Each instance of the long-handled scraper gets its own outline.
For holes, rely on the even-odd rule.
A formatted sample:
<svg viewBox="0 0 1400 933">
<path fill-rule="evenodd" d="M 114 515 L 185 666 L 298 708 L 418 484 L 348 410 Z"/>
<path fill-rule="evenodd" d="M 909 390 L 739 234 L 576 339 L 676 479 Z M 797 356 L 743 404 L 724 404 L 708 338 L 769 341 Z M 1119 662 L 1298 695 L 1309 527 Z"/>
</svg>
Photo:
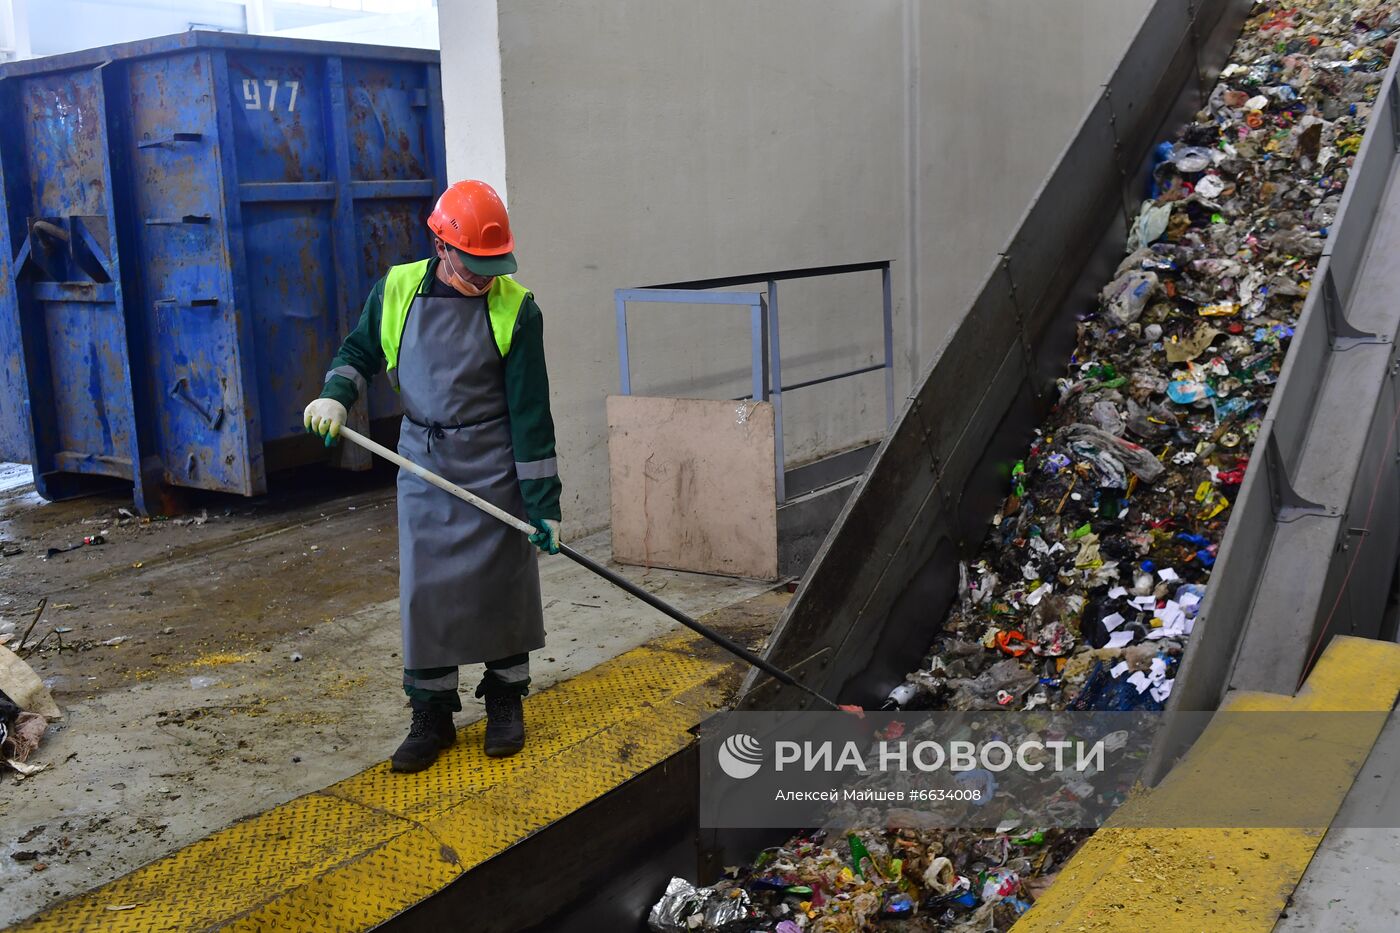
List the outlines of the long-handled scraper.
<svg viewBox="0 0 1400 933">
<path fill-rule="evenodd" d="M 785 684 L 801 690 L 832 710 L 857 711 L 856 707 L 842 707 L 797 680 L 790 674 L 718 632 L 702 624 L 656 596 L 567 545 L 560 544 L 559 552 L 580 565 L 701 635 L 710 641 Z M 474 506 L 501 522 L 528 536 L 540 530 L 522 520 L 349 428 L 341 427 L 340 436 L 408 471 L 440 489 Z"/>
</svg>

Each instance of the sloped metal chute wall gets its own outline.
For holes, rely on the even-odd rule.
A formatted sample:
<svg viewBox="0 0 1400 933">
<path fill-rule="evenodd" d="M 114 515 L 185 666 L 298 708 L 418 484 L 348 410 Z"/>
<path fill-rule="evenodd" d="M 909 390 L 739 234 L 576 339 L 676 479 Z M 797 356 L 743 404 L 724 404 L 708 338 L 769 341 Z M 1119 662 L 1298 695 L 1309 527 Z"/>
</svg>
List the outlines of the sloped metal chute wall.
<svg viewBox="0 0 1400 933">
<path fill-rule="evenodd" d="M 986 536 L 989 517 L 1005 495 L 1010 472 L 1053 402 L 1053 384 L 1075 344 L 1075 312 L 1090 306 L 1120 260 L 1129 221 L 1136 215 L 1145 187 L 1147 155 L 1153 144 L 1203 106 L 1251 7 L 1249 0 L 1160 0 L 1149 12 L 1129 49 L 1042 187 L 974 302 L 939 351 L 820 550 L 771 640 L 768 658 L 828 695 L 864 705 L 878 704 L 926 650 L 957 593 L 958 561 L 973 556 Z M 741 703 L 744 708 L 804 708 L 804 694 L 750 674 Z"/>
<path fill-rule="evenodd" d="M 1400 276 L 1393 257 L 1400 239 L 1400 155 L 1400 57 L 1394 57 L 1383 77 L 1339 213 L 1332 226 L 1254 450 L 1250 470 L 1236 502 L 1197 627 L 1183 660 L 1172 698 L 1174 709 L 1214 709 L 1229 689 L 1294 693 L 1333 634 L 1395 638 L 1394 617 L 1388 616 L 1400 546 L 1400 365 L 1395 346 L 1400 310 L 1394 299 Z M 1171 729 L 1158 745 L 1158 772 L 1193 736 Z"/>
</svg>

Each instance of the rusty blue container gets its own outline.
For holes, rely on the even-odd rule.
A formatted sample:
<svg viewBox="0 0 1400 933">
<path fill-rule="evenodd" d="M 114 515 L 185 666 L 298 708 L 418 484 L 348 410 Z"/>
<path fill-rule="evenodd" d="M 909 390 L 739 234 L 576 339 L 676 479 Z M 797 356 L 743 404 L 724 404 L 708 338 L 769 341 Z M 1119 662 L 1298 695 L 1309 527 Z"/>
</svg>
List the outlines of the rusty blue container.
<svg viewBox="0 0 1400 933">
<path fill-rule="evenodd" d="M 250 495 L 266 491 L 268 472 L 325 456 L 302 432 L 301 409 L 318 391 L 338 342 L 358 319 L 365 293 L 390 264 L 423 257 L 431 247 L 423 221 L 446 182 L 439 57 L 429 51 L 191 31 L 175 36 L 0 66 L 0 454 L 0 459 L 32 463 L 38 492 L 51 500 L 79 495 L 116 482 L 131 482 L 139 509 L 159 512 L 162 492 L 183 487 Z M 396 397 L 378 384 L 351 424 L 397 415 Z"/>
</svg>

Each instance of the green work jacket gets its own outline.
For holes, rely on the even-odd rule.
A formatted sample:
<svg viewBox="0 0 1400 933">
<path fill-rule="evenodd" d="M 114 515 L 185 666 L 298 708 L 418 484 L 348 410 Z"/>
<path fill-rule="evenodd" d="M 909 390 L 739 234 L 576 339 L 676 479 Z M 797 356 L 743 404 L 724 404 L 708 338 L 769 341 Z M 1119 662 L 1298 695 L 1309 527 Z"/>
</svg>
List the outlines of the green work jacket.
<svg viewBox="0 0 1400 933">
<path fill-rule="evenodd" d="M 561 520 L 560 497 L 562 489 L 555 462 L 555 436 L 550 404 L 543 340 L 543 317 L 530 292 L 508 276 L 498 276 L 486 298 L 493 338 L 502 357 L 512 442 L 521 490 L 529 518 L 537 524 L 539 519 Z M 383 369 L 397 388 L 398 346 L 410 304 L 420 294 L 426 293 L 435 275 L 437 258 L 396 266 L 372 288 L 355 329 L 344 340 L 327 376 L 321 397 L 335 399 L 350 408 L 365 391 L 371 379 Z"/>
</svg>

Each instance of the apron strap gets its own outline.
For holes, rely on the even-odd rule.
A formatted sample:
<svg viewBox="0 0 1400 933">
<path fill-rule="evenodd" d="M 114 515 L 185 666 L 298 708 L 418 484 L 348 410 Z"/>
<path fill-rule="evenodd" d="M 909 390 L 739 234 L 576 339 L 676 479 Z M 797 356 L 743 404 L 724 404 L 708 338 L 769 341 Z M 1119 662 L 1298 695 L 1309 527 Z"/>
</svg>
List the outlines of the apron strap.
<svg viewBox="0 0 1400 933">
<path fill-rule="evenodd" d="M 427 452 L 431 453 L 433 439 L 441 440 L 446 437 L 446 432 L 481 426 L 498 421 L 508 416 L 504 415 L 478 422 L 445 425 L 437 422 L 426 422 L 416 419 L 405 411 L 404 418 L 413 424 L 427 431 Z"/>
</svg>

